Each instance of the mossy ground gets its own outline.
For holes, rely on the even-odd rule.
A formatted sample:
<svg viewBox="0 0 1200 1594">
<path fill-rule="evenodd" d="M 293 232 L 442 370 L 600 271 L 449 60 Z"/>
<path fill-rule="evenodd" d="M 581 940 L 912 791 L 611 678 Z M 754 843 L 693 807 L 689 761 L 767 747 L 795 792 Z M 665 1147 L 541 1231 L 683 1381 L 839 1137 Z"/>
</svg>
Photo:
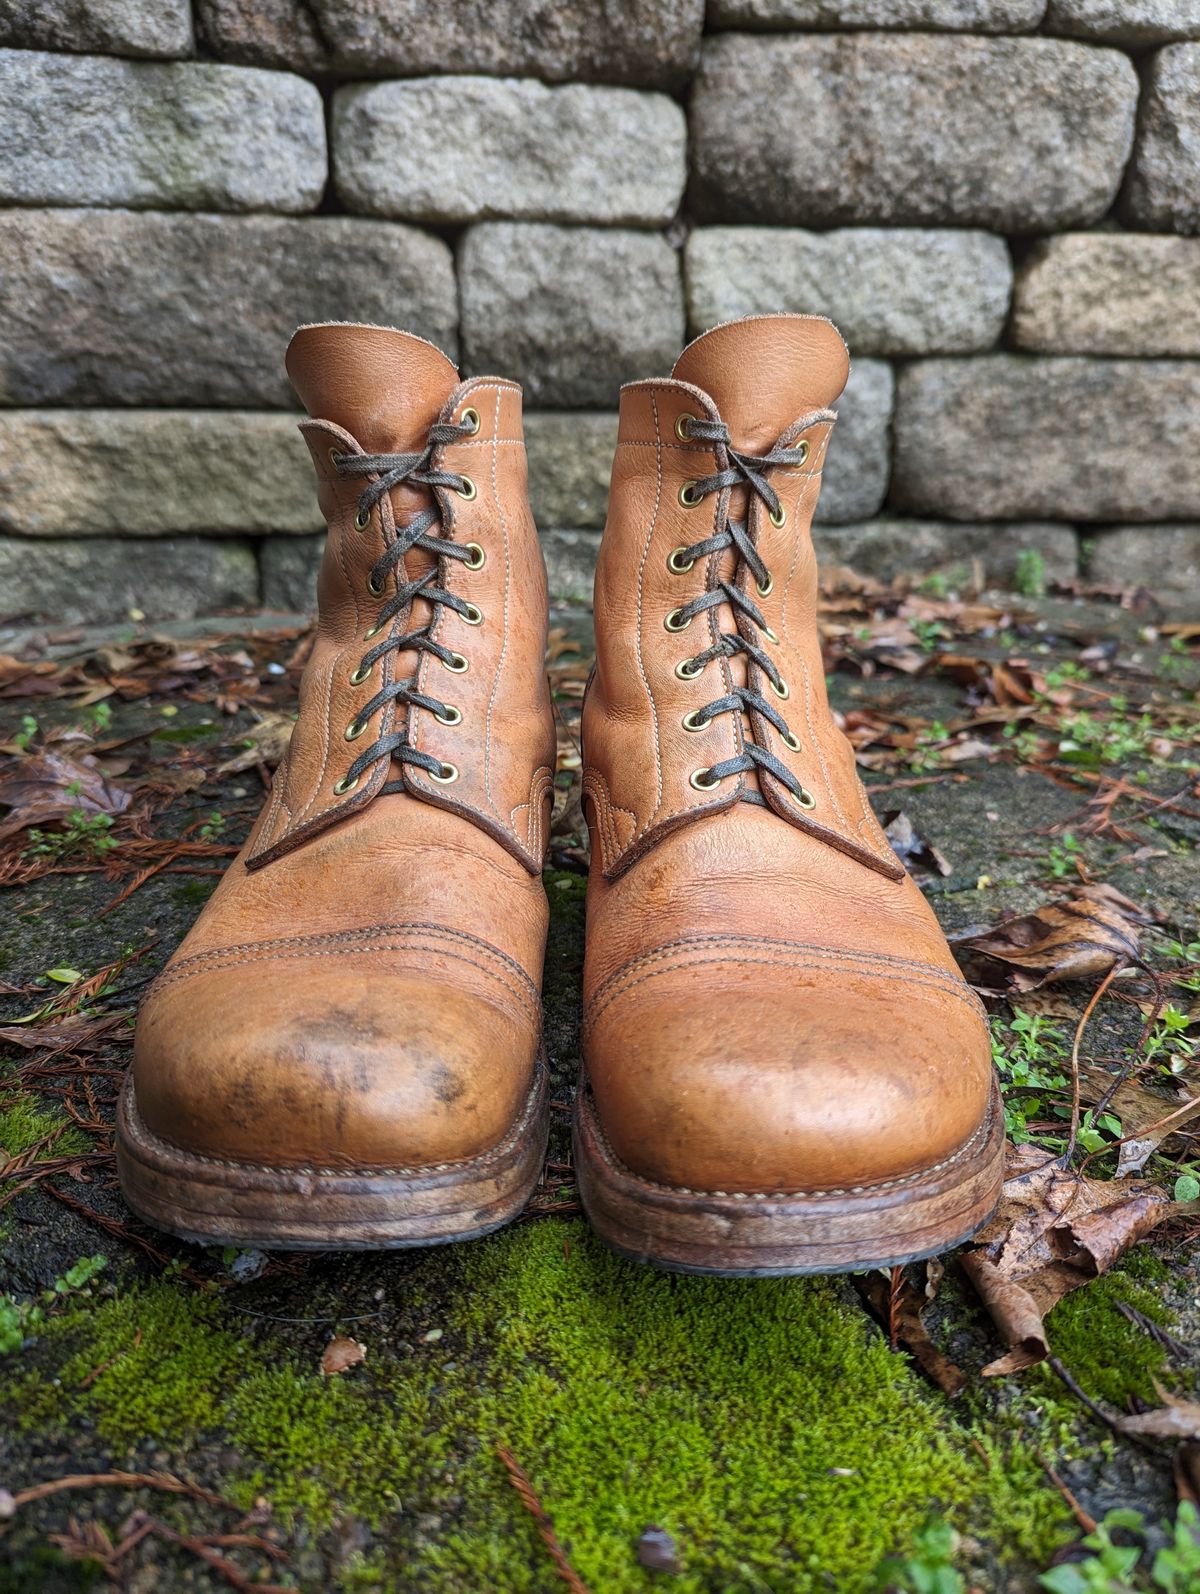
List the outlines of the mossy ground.
<svg viewBox="0 0 1200 1594">
<path fill-rule="evenodd" d="M 993 1384 L 977 1376 L 999 1347 L 979 1305 L 951 1265 L 929 1319 L 936 1340 L 970 1375 L 967 1394 L 950 1402 L 886 1341 L 848 1280 L 718 1281 L 662 1275 L 610 1256 L 576 1216 L 544 1216 L 464 1247 L 379 1256 L 271 1257 L 261 1277 L 239 1281 L 228 1258 L 141 1232 L 161 1253 L 145 1256 L 35 1188 L 0 1212 L 0 1290 L 36 1297 L 79 1256 L 106 1251 L 111 1263 L 85 1290 L 64 1297 L 23 1350 L 0 1364 L 0 1490 L 87 1470 L 166 1468 L 249 1509 L 262 1496 L 290 1564 L 272 1578 L 313 1594 L 547 1594 L 561 1586 L 533 1521 L 512 1489 L 496 1448 L 505 1445 L 526 1471 L 575 1567 L 595 1594 L 677 1589 L 683 1594 L 868 1594 L 884 1556 L 906 1552 L 929 1515 L 943 1515 L 961 1534 L 957 1563 L 983 1594 L 1023 1594 L 1078 1525 L 1045 1468 L 1050 1465 L 1093 1513 L 1123 1503 L 1159 1521 L 1173 1506 L 1171 1472 L 1114 1441 L 1048 1369 Z M 990 921 L 1045 898 L 1047 826 L 1069 824 L 1087 795 L 1003 762 L 903 791 L 904 808 L 953 864 L 930 894 L 949 928 Z M 1195 1262 L 1143 1247 L 1118 1271 L 1061 1302 L 1050 1319 L 1051 1344 L 1084 1392 L 1114 1411 L 1190 1385 L 1188 1368 L 1119 1310 L 1122 1301 L 1200 1351 Z M 156 877 L 101 922 L 95 915 L 117 889 L 98 874 L 58 874 L 23 888 L 0 936 L 3 977 L 18 984 L 59 965 L 95 971 L 124 947 L 158 942 L 135 973 L 142 980 L 167 956 L 210 890 L 211 878 Z M 50 1594 L 104 1582 L 48 1545 L 72 1515 L 117 1532 L 135 1506 L 188 1531 L 228 1531 L 238 1514 L 141 1489 L 60 1494 L 21 1512 L 0 1544 L 0 1594 Z M 577 1065 L 583 876 L 568 869 L 546 876 L 554 920 L 546 967 L 547 1039 L 558 1101 L 567 1101 Z M 1128 843 L 1088 842 L 1088 866 L 1180 924 L 1195 923 L 1190 830 L 1165 811 L 1153 856 L 1136 860 Z M 837 681 L 840 708 L 886 699 L 916 716 L 951 718 L 960 690 L 934 677 Z M 175 832 L 221 808 L 236 843 L 260 800 L 246 776 L 178 798 L 166 817 Z M 218 1575 L 159 1541 L 147 1540 L 131 1559 L 137 1590 L 218 1589 Z M 0 1060 L 0 1145 L 13 1156 L 64 1122 L 50 1098 L 6 1095 Z M 674 1536 L 683 1572 L 655 1574 L 638 1564 L 638 1536 L 652 1523 Z M 113 1185 L 102 1174 L 61 1188 L 105 1220 L 129 1221 Z M 319 1375 L 321 1351 L 336 1332 L 362 1340 L 367 1361 L 338 1379 Z M 111 734 L 133 737 L 162 725 L 156 703 L 118 705 Z M 566 1159 L 568 1112 L 555 1111 L 551 1159 Z M 53 1152 L 83 1151 L 89 1137 L 70 1125 Z M 183 731 L 206 710 L 186 703 L 171 724 Z"/>
<path fill-rule="evenodd" d="M 281 1347 L 256 1319 L 232 1315 L 218 1298 L 168 1280 L 149 1281 L 79 1305 L 54 1323 L 34 1353 L 35 1365 L 10 1387 L 13 1420 L 26 1433 L 89 1431 L 115 1460 L 133 1462 L 144 1443 L 204 1459 L 214 1434 L 237 1463 L 222 1468 L 220 1490 L 248 1508 L 264 1493 L 279 1514 L 319 1533 L 350 1516 L 379 1538 L 374 1561 L 386 1589 L 552 1591 L 557 1581 L 532 1524 L 509 1485 L 495 1448 L 503 1444 L 522 1460 L 581 1576 L 600 1590 L 642 1594 L 659 1581 L 635 1559 L 638 1535 L 652 1523 L 675 1535 L 686 1569 L 670 1583 L 684 1594 L 871 1588 L 873 1569 L 935 1511 L 996 1549 L 997 1561 L 1041 1564 L 1070 1533 L 1069 1515 L 1009 1425 L 980 1430 L 986 1443 L 887 1346 L 843 1280 L 700 1281 L 647 1271 L 607 1253 L 578 1220 L 541 1220 L 456 1251 L 430 1254 L 398 1278 L 394 1312 L 358 1329 L 368 1346 L 367 1363 L 342 1379 L 321 1379 L 314 1355 Z M 993 1488 L 996 1467 L 1020 1489 Z"/>
</svg>

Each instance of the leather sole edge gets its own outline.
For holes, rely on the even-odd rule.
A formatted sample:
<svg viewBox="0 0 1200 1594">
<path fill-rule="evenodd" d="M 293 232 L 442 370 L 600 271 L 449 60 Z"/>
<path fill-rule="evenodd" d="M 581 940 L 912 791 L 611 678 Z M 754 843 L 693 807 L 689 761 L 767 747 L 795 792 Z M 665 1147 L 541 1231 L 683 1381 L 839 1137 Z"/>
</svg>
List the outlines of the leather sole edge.
<svg viewBox="0 0 1200 1594">
<path fill-rule="evenodd" d="M 987 1114 L 979 1129 L 958 1153 L 928 1173 L 904 1181 L 893 1188 L 825 1194 L 744 1197 L 684 1191 L 641 1179 L 617 1159 L 604 1138 L 589 1090 L 581 1084 L 573 1126 L 575 1172 L 583 1205 L 594 1230 L 618 1253 L 668 1271 L 729 1277 L 760 1277 L 840 1273 L 896 1266 L 946 1252 L 974 1235 L 993 1215 L 1001 1195 L 1004 1166 L 1004 1117 L 998 1086 L 994 1083 Z"/>
<path fill-rule="evenodd" d="M 539 1059 L 527 1099 L 508 1134 L 495 1149 L 476 1158 L 428 1169 L 382 1170 L 289 1169 L 223 1161 L 190 1153 L 153 1134 L 140 1120 L 131 1075 L 123 1087 L 118 1106 L 116 1148 L 119 1179 L 126 1203 L 143 1220 L 186 1241 L 296 1250 L 398 1249 L 466 1241 L 494 1231 L 521 1214 L 541 1173 L 548 1133 L 548 1070 Z"/>
</svg>

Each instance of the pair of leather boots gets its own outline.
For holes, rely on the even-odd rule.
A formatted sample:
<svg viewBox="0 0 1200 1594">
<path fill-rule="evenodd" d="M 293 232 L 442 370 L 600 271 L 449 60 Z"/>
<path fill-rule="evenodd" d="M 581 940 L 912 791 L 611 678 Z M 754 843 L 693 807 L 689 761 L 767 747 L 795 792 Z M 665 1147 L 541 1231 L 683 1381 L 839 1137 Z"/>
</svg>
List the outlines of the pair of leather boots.
<svg viewBox="0 0 1200 1594">
<path fill-rule="evenodd" d="M 776 315 L 726 324 L 692 342 L 667 378 L 624 387 L 610 505 L 595 581 L 596 664 L 583 702 L 583 799 L 590 831 L 583 1064 L 574 1125 L 577 1180 L 592 1225 L 619 1251 L 674 1269 L 731 1275 L 832 1271 L 893 1263 L 948 1249 L 986 1221 L 999 1195 L 1003 1132 L 985 1025 L 928 906 L 886 843 L 828 707 L 816 620 L 816 571 L 809 527 L 849 360 L 837 329 L 819 317 Z M 119 1120 L 119 1169 L 129 1204 L 151 1222 L 191 1239 L 284 1247 L 396 1247 L 476 1237 L 518 1215 L 539 1177 L 548 1123 L 539 989 L 549 913 L 541 881 L 555 778 L 555 731 L 545 673 L 547 579 L 527 498 L 520 387 L 490 376 L 466 381 L 434 346 L 396 330 L 335 323 L 301 328 L 287 352 L 329 535 L 319 580 L 319 621 L 290 748 L 248 842 L 144 1002 Z"/>
</svg>

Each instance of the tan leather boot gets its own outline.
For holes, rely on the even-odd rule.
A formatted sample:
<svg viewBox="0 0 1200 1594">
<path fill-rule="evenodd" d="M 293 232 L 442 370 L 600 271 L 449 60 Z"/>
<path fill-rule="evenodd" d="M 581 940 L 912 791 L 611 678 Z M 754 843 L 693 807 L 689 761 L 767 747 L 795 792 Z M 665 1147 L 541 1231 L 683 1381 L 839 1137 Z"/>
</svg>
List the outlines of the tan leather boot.
<svg viewBox="0 0 1200 1594">
<path fill-rule="evenodd" d="M 556 751 L 544 663 L 547 612 L 546 575 L 527 500 L 520 388 L 492 377 L 465 381 L 433 345 L 395 330 L 342 324 L 302 327 L 288 348 L 287 370 L 312 419 L 302 423 L 328 524 L 315 647 L 301 681 L 298 725 L 262 816 L 203 913 L 149 993 L 138 1022 L 133 1073 L 119 1112 L 119 1170 L 129 1205 L 149 1220 L 184 1236 L 272 1246 L 397 1246 L 463 1238 L 489 1230 L 518 1213 L 538 1175 L 547 1127 L 539 993 L 548 914 L 541 878 Z"/>
<path fill-rule="evenodd" d="M 689 345 L 669 378 L 623 388 L 610 508 L 595 581 L 596 666 L 583 709 L 584 797 L 592 839 L 585 974 L 584 1077 L 575 1124 L 578 1180 L 592 1224 L 617 1249 L 668 1267 L 733 1275 L 832 1271 L 890 1264 L 947 1249 L 984 1223 L 1000 1195 L 1003 1126 L 981 1006 L 960 976 L 932 912 L 886 843 L 857 777 L 852 751 L 830 718 L 816 622 L 816 571 L 809 527 L 849 359 L 839 333 L 821 317 L 767 316 L 723 325 Z"/>
</svg>

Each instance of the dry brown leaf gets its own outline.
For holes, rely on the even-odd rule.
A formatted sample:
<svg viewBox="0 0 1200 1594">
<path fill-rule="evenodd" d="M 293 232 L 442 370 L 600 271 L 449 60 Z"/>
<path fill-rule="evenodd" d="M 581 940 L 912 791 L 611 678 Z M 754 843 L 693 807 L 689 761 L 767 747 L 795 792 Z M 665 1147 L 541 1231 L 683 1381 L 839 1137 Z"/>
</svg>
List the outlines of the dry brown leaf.
<svg viewBox="0 0 1200 1594">
<path fill-rule="evenodd" d="M 1174 1457 L 1174 1474 L 1177 1497 L 1181 1501 L 1187 1501 L 1200 1508 L 1200 1442 L 1186 1440 L 1177 1447 Z"/>
<path fill-rule="evenodd" d="M 1115 1426 L 1124 1433 L 1148 1437 L 1189 1441 L 1200 1441 L 1200 1402 L 1178 1399 L 1158 1388 L 1158 1394 L 1164 1403 L 1162 1407 L 1134 1415 L 1117 1416 L 1114 1420 Z"/>
<path fill-rule="evenodd" d="M 321 1358 L 319 1371 L 325 1377 L 341 1374 L 363 1362 L 367 1353 L 365 1344 L 350 1338 L 340 1336 L 332 1339 L 326 1346 Z"/>
<path fill-rule="evenodd" d="M 924 836 L 918 832 L 911 819 L 904 810 L 897 810 L 884 817 L 885 833 L 892 848 L 909 873 L 918 881 L 936 876 L 946 877 L 952 873 L 952 867 L 941 852 Z"/>
<path fill-rule="evenodd" d="M 950 1398 L 957 1397 L 967 1385 L 966 1377 L 960 1368 L 933 1343 L 923 1319 L 923 1312 L 935 1296 L 945 1269 L 940 1266 L 927 1269 L 924 1288 L 919 1290 L 906 1275 L 897 1291 L 890 1290 L 888 1278 L 875 1271 L 861 1281 L 859 1287 L 879 1321 L 894 1331 L 896 1339 L 906 1347 L 928 1378 Z"/>
<path fill-rule="evenodd" d="M 1010 1350 L 983 1369 L 984 1376 L 1002 1376 L 1039 1363 L 1050 1353 L 1043 1319 L 1053 1306 L 1067 1294 L 1106 1272 L 1116 1261 L 1174 1211 L 1166 1192 L 1150 1185 L 1090 1179 L 1065 1166 L 1032 1145 L 1012 1147 L 1000 1206 L 991 1222 L 976 1237 L 976 1246 L 962 1257 L 964 1267 Z"/>
<path fill-rule="evenodd" d="M 133 793 L 116 784 L 90 755 L 75 758 L 49 748 L 32 755 L 10 761 L 0 773 L 0 805 L 8 805 L 11 811 L 0 823 L 0 840 L 33 826 L 44 826 L 80 810 L 87 816 L 119 814 L 129 807 Z"/>
<path fill-rule="evenodd" d="M 286 713 L 272 712 L 263 715 L 258 722 L 237 738 L 238 752 L 219 766 L 216 772 L 218 776 L 230 775 L 261 764 L 270 769 L 276 767 L 287 750 L 295 725 L 295 716 Z"/>
<path fill-rule="evenodd" d="M 1117 966 L 1139 960 L 1139 923 L 1146 921 L 1135 904 L 1107 885 L 1084 885 L 1072 888 L 1065 897 L 1049 902 L 1028 914 L 1002 922 L 992 930 L 958 939 L 955 946 L 973 959 L 1000 965 L 1015 988 L 1026 991 L 1051 982 L 1101 977 Z"/>
</svg>

